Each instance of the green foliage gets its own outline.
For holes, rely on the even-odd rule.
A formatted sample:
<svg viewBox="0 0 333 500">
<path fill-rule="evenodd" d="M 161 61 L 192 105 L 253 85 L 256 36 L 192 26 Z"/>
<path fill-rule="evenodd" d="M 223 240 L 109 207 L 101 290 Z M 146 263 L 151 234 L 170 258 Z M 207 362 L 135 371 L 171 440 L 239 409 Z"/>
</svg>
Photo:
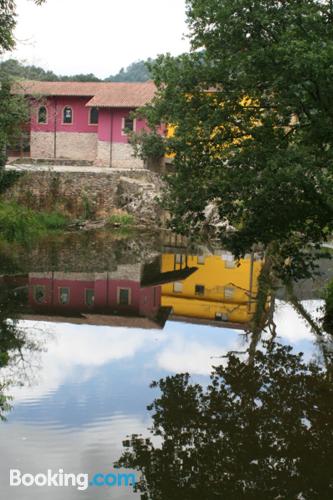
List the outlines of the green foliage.
<svg viewBox="0 0 333 500">
<path fill-rule="evenodd" d="M 140 60 L 129 65 L 126 69 L 122 68 L 117 74 L 109 77 L 105 79 L 105 81 L 122 82 L 143 82 L 151 79 L 149 66 L 153 62 L 150 58 L 146 61 Z"/>
<path fill-rule="evenodd" d="M 333 334 L 333 279 L 331 282 L 330 281 L 324 291 L 323 296 L 325 302 L 324 309 L 323 323 L 323 327 L 325 331 L 331 334 Z"/>
<path fill-rule="evenodd" d="M 0 75 L 8 77 L 12 79 L 19 80 L 27 79 L 27 80 L 50 81 L 68 81 L 91 82 L 97 82 L 101 80 L 92 74 L 80 74 L 68 76 L 63 76 L 55 74 L 53 71 L 44 70 L 43 68 L 33 65 L 26 65 L 14 59 L 9 59 L 0 63 Z"/>
<path fill-rule="evenodd" d="M 161 56 L 153 66 L 152 75 L 158 87 L 158 95 L 154 103 L 146 108 L 145 113 L 153 127 L 160 123 L 170 123 L 176 126 L 175 134 L 167 146 L 174 154 L 175 175 L 170 176 L 166 206 L 173 215 L 171 227 L 181 233 L 195 233 L 203 226 L 205 206 L 216 204 L 222 223 L 227 221 L 232 230 L 220 232 L 221 241 L 239 257 L 256 246 L 267 249 L 272 245 L 291 251 L 286 257 L 292 260 L 289 272 L 293 273 L 293 261 L 301 261 L 301 253 L 307 244 L 319 245 L 332 231 L 333 211 L 333 153 L 332 126 L 333 84 L 331 63 L 333 54 L 333 30 L 331 2 L 311 0 L 305 2 L 269 0 L 187 0 L 187 9 L 193 52 L 177 57 Z"/>
<path fill-rule="evenodd" d="M 12 50 L 15 44 L 13 36 L 13 31 L 15 27 L 16 23 L 15 16 L 15 4 L 13 0 L 0 0 L 0 54 L 8 50 Z"/>
<path fill-rule="evenodd" d="M 7 241 L 14 241 L 27 242 L 34 238 L 46 233 L 49 230 L 54 230 L 64 228 L 68 221 L 63 215 L 55 213 L 36 212 L 27 208 L 20 206 L 15 203 L 10 203 L 0 202 L 0 237 Z"/>
<path fill-rule="evenodd" d="M 114 225 L 126 226 L 133 225 L 135 221 L 133 216 L 130 214 L 114 214 L 109 217 L 108 222 L 109 224 Z"/>
<path fill-rule="evenodd" d="M 15 40 L 13 34 L 14 29 L 16 25 L 16 5 L 14 0 L 0 0 L 0 54 L 6 51 L 12 50 L 15 45 Z M 35 0 L 36 5 L 41 5 L 46 0 Z"/>
<path fill-rule="evenodd" d="M 0 194 L 4 193 L 7 189 L 11 187 L 19 178 L 22 174 L 21 172 L 15 171 L 0 170 Z"/>
<path fill-rule="evenodd" d="M 84 219 L 92 219 L 95 215 L 95 211 L 90 200 L 89 199 L 86 193 L 83 193 L 82 197 L 83 215 L 82 215 Z"/>
<path fill-rule="evenodd" d="M 261 500 L 281 498 L 296 499 L 332 498 L 333 494 L 331 463 L 333 455 L 333 386 L 325 371 L 313 363 L 306 363 L 300 355 L 292 354 L 291 347 L 274 344 L 265 344 L 263 351 L 256 351 L 253 362 L 242 361 L 232 353 L 227 356 L 226 364 L 215 368 L 211 375 L 211 382 L 207 388 L 190 382 L 189 374 L 180 374 L 168 377 L 152 384 L 160 393 L 148 409 L 153 411 L 152 439 L 135 435 L 123 443 L 127 449 L 117 464 L 142 471 L 143 477 L 136 487 L 142 494 L 142 499 L 152 498 L 156 500 L 251 499 Z"/>
<path fill-rule="evenodd" d="M 128 135 L 129 141 L 133 148 L 135 156 L 140 158 L 145 161 L 150 160 L 159 161 L 165 154 L 165 139 L 160 134 L 155 131 L 150 133 L 143 129 L 143 130 L 137 133 L 133 132 L 129 132 Z"/>
<path fill-rule="evenodd" d="M 90 82 L 97 82 L 103 81 L 91 73 L 87 74 L 65 75 L 58 75 L 52 71 L 46 70 L 40 67 L 33 65 L 28 65 L 11 58 L 7 60 L 0 62 L 0 75 L 2 75 L 17 80 L 27 79 L 27 80 L 50 81 L 67 81 Z M 126 69 L 122 68 L 118 73 L 105 79 L 106 82 L 143 82 L 150 79 L 149 65 L 153 62 L 151 58 L 146 61 L 140 61 L 130 64 Z"/>
<path fill-rule="evenodd" d="M 29 116 L 27 104 L 23 96 L 11 96 L 10 89 L 11 84 L 9 80 L 0 78 L 0 169 L 5 165 L 7 160 L 6 151 L 6 147 L 9 141 L 19 137 L 22 131 L 22 127 L 27 121 Z"/>
</svg>

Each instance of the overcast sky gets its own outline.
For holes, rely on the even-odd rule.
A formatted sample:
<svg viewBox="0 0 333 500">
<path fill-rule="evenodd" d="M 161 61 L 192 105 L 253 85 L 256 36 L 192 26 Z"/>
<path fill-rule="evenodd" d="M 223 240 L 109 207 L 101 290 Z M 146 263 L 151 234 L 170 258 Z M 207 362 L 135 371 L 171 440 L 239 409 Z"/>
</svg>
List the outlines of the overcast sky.
<svg viewBox="0 0 333 500">
<path fill-rule="evenodd" d="M 169 52 L 176 55 L 189 49 L 188 41 L 183 36 L 187 30 L 185 19 L 185 0 L 47 0 L 45 5 L 38 7 L 34 5 L 32 0 L 17 0 L 18 22 L 16 31 L 17 49 L 11 54 L 7 53 L 5 58 L 14 57 L 29 64 L 34 64 L 61 74 L 93 73 L 97 76 L 103 78 L 115 73 L 137 60 L 155 56 L 161 53 Z"/>
</svg>

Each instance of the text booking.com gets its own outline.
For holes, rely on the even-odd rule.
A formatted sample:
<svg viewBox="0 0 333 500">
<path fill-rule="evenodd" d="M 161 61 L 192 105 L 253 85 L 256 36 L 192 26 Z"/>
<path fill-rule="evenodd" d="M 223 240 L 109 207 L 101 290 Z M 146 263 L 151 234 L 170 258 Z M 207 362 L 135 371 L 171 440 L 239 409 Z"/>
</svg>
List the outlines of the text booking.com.
<svg viewBox="0 0 333 500">
<path fill-rule="evenodd" d="M 74 487 L 80 491 L 84 491 L 91 487 L 131 487 L 137 482 L 136 475 L 133 473 L 110 472 L 106 473 L 97 473 L 89 477 L 89 474 L 83 473 L 76 474 L 72 473 L 66 473 L 63 469 L 59 469 L 56 473 L 49 469 L 44 473 L 39 473 L 34 475 L 30 473 L 23 473 L 17 469 L 10 469 L 10 486 L 15 487 L 70 487 Z"/>
</svg>

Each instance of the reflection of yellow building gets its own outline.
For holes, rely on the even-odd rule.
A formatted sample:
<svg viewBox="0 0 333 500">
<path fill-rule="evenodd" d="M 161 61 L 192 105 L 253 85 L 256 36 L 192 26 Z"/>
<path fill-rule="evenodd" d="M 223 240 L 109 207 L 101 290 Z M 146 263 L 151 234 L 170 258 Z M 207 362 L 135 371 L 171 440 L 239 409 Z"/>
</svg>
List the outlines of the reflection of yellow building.
<svg viewBox="0 0 333 500">
<path fill-rule="evenodd" d="M 226 322 L 232 325 L 237 324 L 244 327 L 250 320 L 255 310 L 255 298 L 257 291 L 259 274 L 263 262 L 249 257 L 240 260 L 239 265 L 228 252 L 220 252 L 219 255 L 188 256 L 168 253 L 162 256 L 162 272 L 178 270 L 186 266 L 199 268 L 198 270 L 182 281 L 162 285 L 162 305 L 172 307 L 174 318 L 208 321 L 219 321 Z"/>
</svg>

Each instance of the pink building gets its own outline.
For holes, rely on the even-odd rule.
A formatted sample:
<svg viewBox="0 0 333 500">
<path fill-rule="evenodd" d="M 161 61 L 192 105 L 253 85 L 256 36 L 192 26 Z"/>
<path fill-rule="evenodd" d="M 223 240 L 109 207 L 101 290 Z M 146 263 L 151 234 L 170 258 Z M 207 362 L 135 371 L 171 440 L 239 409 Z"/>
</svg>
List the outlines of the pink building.
<svg viewBox="0 0 333 500">
<path fill-rule="evenodd" d="M 167 318 L 161 307 L 161 286 L 141 287 L 140 279 L 133 275 L 127 277 L 121 273 L 71 273 L 49 272 L 47 273 L 30 273 L 28 277 L 29 302 L 30 312 L 35 319 L 59 320 L 62 318 L 75 323 L 96 324 L 150 328 L 162 328 Z"/>
<path fill-rule="evenodd" d="M 33 159 L 49 159 L 88 160 L 98 166 L 118 168 L 143 168 L 143 161 L 133 157 L 133 151 L 124 129 L 137 132 L 148 127 L 144 120 L 131 118 L 131 112 L 152 100 L 156 90 L 154 83 L 150 81 L 142 83 L 48 82 L 25 81 L 15 85 L 14 93 L 25 95 L 31 98 L 30 154 Z"/>
</svg>

